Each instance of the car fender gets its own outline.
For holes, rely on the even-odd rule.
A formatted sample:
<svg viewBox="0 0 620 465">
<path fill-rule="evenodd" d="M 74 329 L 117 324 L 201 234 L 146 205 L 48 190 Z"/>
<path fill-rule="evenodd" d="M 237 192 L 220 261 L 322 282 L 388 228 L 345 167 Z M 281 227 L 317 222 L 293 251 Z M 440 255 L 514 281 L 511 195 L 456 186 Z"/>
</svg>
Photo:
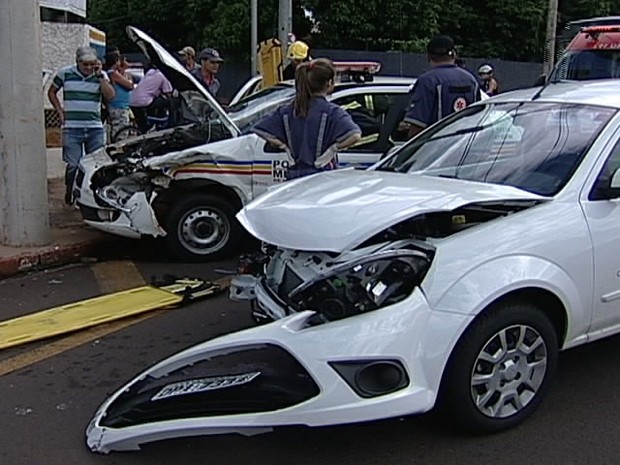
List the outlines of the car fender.
<svg viewBox="0 0 620 465">
<path fill-rule="evenodd" d="M 592 295 L 584 290 L 592 289 L 591 274 L 583 273 L 590 285 L 580 285 L 564 270 L 556 264 L 537 256 L 521 255 L 499 257 L 482 263 L 469 271 L 445 289 L 433 302 L 429 300 L 432 307 L 439 311 L 478 315 L 496 301 L 509 293 L 525 289 L 535 288 L 545 290 L 557 297 L 565 308 L 571 308 L 572 317 L 565 311 L 568 319 L 564 347 L 575 345 L 585 341 L 586 336 L 577 339 L 577 334 L 585 334 L 590 323 Z"/>
<path fill-rule="evenodd" d="M 233 191 L 245 206 L 254 196 L 254 177 L 260 165 L 266 162 L 255 159 L 256 145 L 259 139 L 251 134 L 220 141 L 201 147 L 203 155 L 201 160 L 193 160 L 189 163 L 165 171 L 167 175 L 171 177 L 175 183 L 182 184 L 206 182 L 211 182 Z"/>
</svg>

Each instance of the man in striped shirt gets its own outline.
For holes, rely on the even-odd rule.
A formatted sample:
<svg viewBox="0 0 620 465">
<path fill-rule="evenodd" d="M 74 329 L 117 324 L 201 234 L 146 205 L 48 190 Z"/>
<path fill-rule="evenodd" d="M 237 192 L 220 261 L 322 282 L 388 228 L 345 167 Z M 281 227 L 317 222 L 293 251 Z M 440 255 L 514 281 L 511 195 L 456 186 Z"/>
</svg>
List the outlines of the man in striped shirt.
<svg viewBox="0 0 620 465">
<path fill-rule="evenodd" d="M 62 68 L 55 75 L 48 92 L 48 98 L 60 117 L 62 126 L 63 160 L 67 165 L 65 173 L 65 182 L 66 188 L 65 203 L 72 204 L 72 188 L 79 162 L 84 153 L 90 153 L 104 146 L 104 131 L 101 115 L 102 96 L 107 102 L 115 97 L 115 92 L 105 72 L 101 70 L 101 64 L 94 49 L 89 47 L 79 47 L 76 52 L 76 64 Z M 57 93 L 63 88 L 62 104 Z"/>
</svg>

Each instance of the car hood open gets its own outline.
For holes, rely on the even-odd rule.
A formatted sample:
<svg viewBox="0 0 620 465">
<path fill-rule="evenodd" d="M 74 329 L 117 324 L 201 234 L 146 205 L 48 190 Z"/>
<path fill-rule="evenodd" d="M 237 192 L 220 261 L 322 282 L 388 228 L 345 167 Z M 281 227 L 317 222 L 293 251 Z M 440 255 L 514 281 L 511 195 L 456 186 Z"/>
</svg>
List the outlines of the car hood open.
<svg viewBox="0 0 620 465">
<path fill-rule="evenodd" d="M 453 179 L 373 171 L 338 170 L 287 182 L 254 200 L 238 213 L 237 218 L 248 231 L 262 241 L 285 248 L 309 251 L 322 251 L 341 252 L 352 249 L 374 235 L 393 225 L 418 215 L 433 212 L 450 211 L 468 204 L 492 201 L 539 200 L 543 197 L 512 187 Z"/>
<path fill-rule="evenodd" d="M 241 133 L 239 129 L 226 113 L 216 100 L 187 70 L 187 69 L 156 41 L 147 34 L 134 26 L 127 26 L 126 31 L 130 39 L 148 56 L 151 61 L 166 77 L 172 84 L 174 88 L 180 92 L 190 90 L 199 92 L 209 104 L 211 108 L 230 132 L 235 136 Z"/>
</svg>

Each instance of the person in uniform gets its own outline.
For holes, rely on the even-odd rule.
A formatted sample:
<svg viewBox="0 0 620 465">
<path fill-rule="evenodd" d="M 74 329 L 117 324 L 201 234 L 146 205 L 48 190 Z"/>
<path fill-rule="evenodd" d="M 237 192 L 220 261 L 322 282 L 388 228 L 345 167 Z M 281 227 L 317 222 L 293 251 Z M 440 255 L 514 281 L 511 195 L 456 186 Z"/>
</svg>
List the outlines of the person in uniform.
<svg viewBox="0 0 620 465">
<path fill-rule="evenodd" d="M 283 80 L 290 80 L 295 78 L 295 72 L 297 67 L 302 63 L 310 60 L 308 45 L 302 41 L 295 41 L 288 47 L 287 56 L 290 61 L 283 71 Z"/>
<path fill-rule="evenodd" d="M 427 56 L 432 68 L 419 76 L 412 90 L 409 105 L 403 121 L 409 125 L 408 135 L 412 137 L 437 121 L 463 108 L 480 99 L 480 87 L 478 81 L 468 72 L 455 64 L 456 54 L 454 41 L 449 36 L 439 35 L 430 40 L 427 46 Z"/>
<path fill-rule="evenodd" d="M 346 111 L 336 104 L 327 101 L 326 97 L 333 91 L 335 70 L 330 60 L 324 59 L 316 59 L 299 65 L 296 70 L 295 79 L 296 96 L 291 104 L 281 106 L 275 111 L 261 120 L 252 128 L 253 132 L 262 137 L 274 146 L 286 151 L 289 164 L 287 179 L 292 179 L 331 169 L 337 168 L 337 152 L 356 143 L 361 139 L 361 131 Z"/>
</svg>

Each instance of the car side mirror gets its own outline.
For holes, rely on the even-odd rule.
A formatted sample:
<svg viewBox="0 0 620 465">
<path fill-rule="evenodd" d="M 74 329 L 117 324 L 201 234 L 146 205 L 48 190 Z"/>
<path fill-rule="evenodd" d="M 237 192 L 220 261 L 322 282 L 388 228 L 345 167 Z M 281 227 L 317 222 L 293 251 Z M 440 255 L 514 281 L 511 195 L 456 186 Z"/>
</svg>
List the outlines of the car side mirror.
<svg viewBox="0 0 620 465">
<path fill-rule="evenodd" d="M 541 74 L 537 79 L 534 84 L 535 87 L 541 86 L 545 85 L 547 79 L 547 75 L 545 74 Z"/>
</svg>

